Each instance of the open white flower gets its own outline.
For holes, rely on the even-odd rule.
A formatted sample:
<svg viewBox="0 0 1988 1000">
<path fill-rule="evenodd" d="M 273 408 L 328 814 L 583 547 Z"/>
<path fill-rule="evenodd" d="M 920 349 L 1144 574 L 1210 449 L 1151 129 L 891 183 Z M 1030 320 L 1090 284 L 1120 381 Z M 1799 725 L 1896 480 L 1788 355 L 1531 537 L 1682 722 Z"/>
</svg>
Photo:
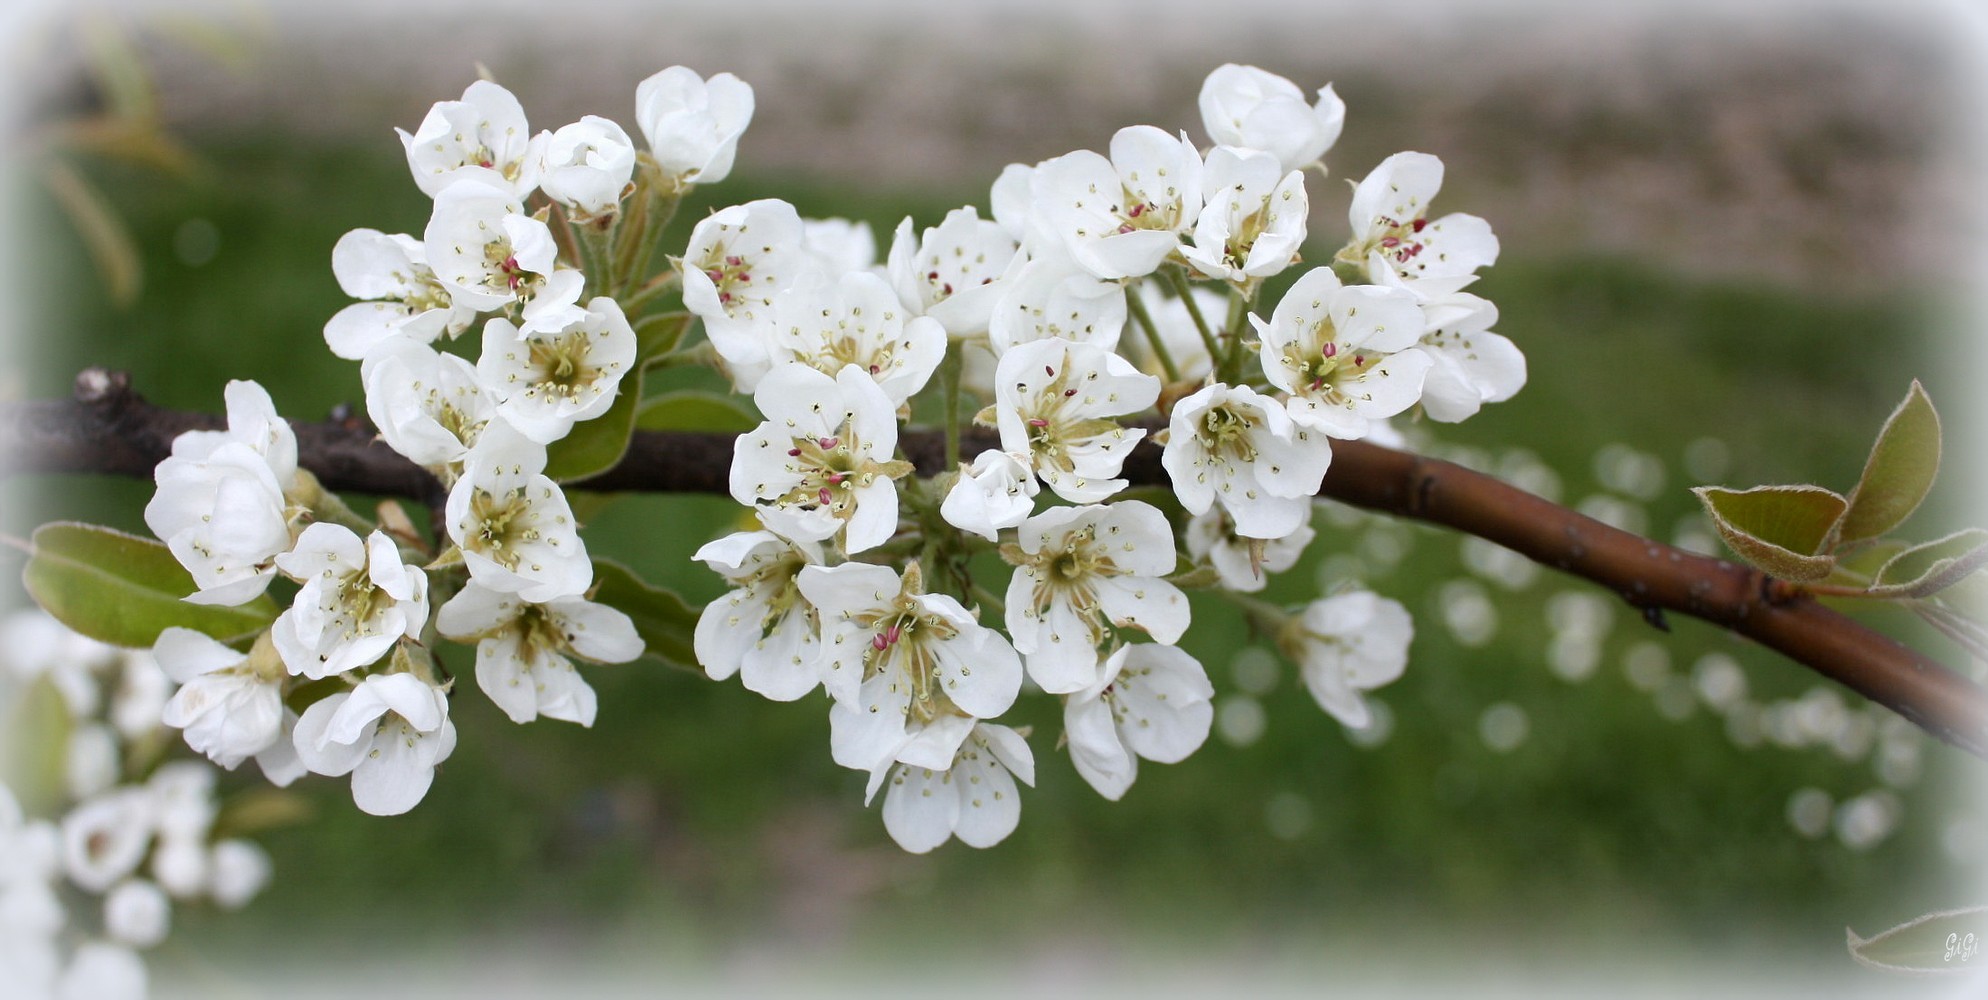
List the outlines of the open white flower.
<svg viewBox="0 0 1988 1000">
<path fill-rule="evenodd" d="M 962 465 L 959 477 L 942 502 L 940 512 L 943 519 L 953 526 L 979 535 L 991 541 L 997 539 L 999 530 L 1019 526 L 1031 512 L 1039 488 L 1028 454 L 989 449 L 979 454 L 970 465 Z"/>
<path fill-rule="evenodd" d="M 634 370 L 637 354 L 636 336 L 616 301 L 602 295 L 591 300 L 575 320 L 559 328 L 521 329 L 502 318 L 492 318 L 486 325 L 477 371 L 481 382 L 495 402 L 496 412 L 528 439 L 547 445 L 566 436 L 576 422 L 601 417 L 612 405 L 625 375 Z"/>
<path fill-rule="evenodd" d="M 1201 664 L 1190 655 L 1172 646 L 1140 644 L 1119 647 L 1107 661 L 1097 682 L 1065 698 L 1065 730 L 1073 764 L 1086 781 L 1108 800 L 1119 800 L 1135 781 L 1139 757 L 1159 763 L 1176 763 L 1193 753 L 1206 740 L 1213 717 L 1213 688 Z"/>
<path fill-rule="evenodd" d="M 1479 217 L 1456 212 L 1431 221 L 1428 206 L 1440 190 L 1444 169 L 1438 157 L 1418 152 L 1401 152 L 1388 157 L 1357 185 L 1348 208 L 1353 237 L 1337 258 L 1366 268 L 1370 280 L 1378 283 L 1389 272 L 1409 281 L 1435 280 L 1452 290 L 1466 284 L 1478 268 L 1494 264 L 1500 247 L 1488 223 Z"/>
<path fill-rule="evenodd" d="M 547 197 L 570 210 L 578 222 L 590 224 L 616 212 L 634 171 L 637 156 L 631 140 L 619 124 L 602 117 L 589 115 L 550 134 L 542 151 L 543 168 L 540 185 Z"/>
<path fill-rule="evenodd" d="M 684 308 L 702 319 L 709 339 L 738 386 L 754 385 L 772 365 L 775 297 L 799 281 L 803 275 L 819 271 L 822 266 L 807 245 L 803 223 L 791 203 L 775 199 L 763 199 L 719 210 L 696 223 L 684 253 L 676 262 L 682 283 Z"/>
<path fill-rule="evenodd" d="M 427 344 L 444 335 L 457 336 L 473 321 L 477 310 L 457 302 L 428 265 L 424 245 L 410 236 L 362 228 L 346 232 L 333 247 L 332 270 L 343 292 L 360 301 L 339 310 L 325 326 L 323 335 L 333 355 L 349 360 L 360 360 L 403 338 Z"/>
<path fill-rule="evenodd" d="M 186 599 L 196 604 L 237 605 L 262 595 L 275 571 L 275 556 L 289 548 L 291 542 L 286 494 L 297 482 L 297 454 L 294 433 L 277 413 L 266 391 L 252 381 L 230 381 L 225 391 L 228 422 L 227 431 L 188 431 L 173 439 L 172 454 L 155 468 L 156 493 L 145 509 L 145 523 L 191 573 L 198 591 Z"/>
<path fill-rule="evenodd" d="M 594 663 L 624 663 L 641 656 L 645 647 L 628 616 L 614 608 L 573 596 L 534 604 L 471 582 L 438 611 L 437 630 L 452 640 L 477 643 L 476 675 L 479 687 L 515 722 L 527 723 L 542 715 L 590 727 L 596 715 L 597 696 L 568 659 L 573 656 Z"/>
<path fill-rule="evenodd" d="M 415 181 L 424 193 L 435 198 L 453 184 L 472 180 L 499 189 L 511 198 L 524 199 L 537 186 L 543 138 L 532 136 L 521 105 L 507 89 L 491 81 L 481 80 L 471 83 L 460 100 L 435 103 L 413 134 L 398 129 Z"/>
<path fill-rule="evenodd" d="M 1261 339 L 1261 363 L 1269 383 L 1289 394 L 1286 406 L 1294 422 L 1338 439 L 1364 438 L 1370 422 L 1408 410 L 1421 396 L 1432 359 L 1416 346 L 1424 334 L 1424 315 L 1414 296 L 1406 290 L 1369 285 L 1344 286 L 1330 268 L 1316 268 L 1304 274 L 1280 300 L 1269 322 L 1250 316 Z"/>
<path fill-rule="evenodd" d="M 1266 153 L 1219 145 L 1208 154 L 1203 172 L 1204 204 L 1194 225 L 1192 245 L 1181 250 L 1184 258 L 1200 272 L 1247 289 L 1262 279 L 1281 272 L 1295 260 L 1306 233 L 1308 202 L 1301 171 L 1284 172 L 1275 157 Z"/>
<path fill-rule="evenodd" d="M 1031 176 L 1029 225 L 1058 240 L 1077 264 L 1099 278 L 1114 280 L 1148 274 L 1181 249 L 1181 234 L 1194 226 L 1203 209 L 1202 157 L 1185 135 L 1173 136 L 1151 126 L 1130 126 L 1117 132 L 1110 143 L 1110 159 L 1088 150 L 1075 151 L 1037 165 Z"/>
<path fill-rule="evenodd" d="M 886 829 L 900 846 L 913 853 L 927 853 L 955 835 L 971 847 L 987 848 L 1006 838 L 1018 825 L 1021 807 L 1015 779 L 1034 785 L 1034 757 L 1023 737 L 1012 729 L 998 724 L 975 722 L 948 765 L 937 768 L 889 760 L 873 770 L 865 801 L 889 779 L 882 812 Z"/>
<path fill-rule="evenodd" d="M 592 567 L 570 506 L 559 486 L 543 474 L 546 457 L 544 448 L 529 441 L 503 423 L 487 427 L 450 493 L 444 512 L 450 539 L 458 546 L 474 581 L 535 603 L 583 593 L 592 581 Z"/>
<path fill-rule="evenodd" d="M 334 694 L 313 704 L 302 713 L 293 735 L 296 751 L 311 772 L 333 777 L 351 774 L 354 803 L 371 815 L 396 815 L 407 812 L 423 798 L 432 783 L 434 768 L 452 753 L 457 739 L 443 690 L 406 673 L 368 675 L 353 691 Z"/>
<path fill-rule="evenodd" d="M 1159 398 L 1160 379 L 1137 372 L 1129 361 L 1095 345 L 1048 339 L 1015 346 L 1002 355 L 995 374 L 995 418 L 1004 451 L 1030 455 L 1037 475 L 1060 496 L 1075 503 L 1099 502 L 1125 487 L 1126 481 L 1117 477 L 1130 450 L 1146 433 L 1143 429 L 1122 427 L 1113 419 L 1147 409 Z"/>
<path fill-rule="evenodd" d="M 308 526 L 300 535 L 294 549 L 276 559 L 285 573 L 302 583 L 294 602 L 271 626 L 271 637 L 289 672 L 316 680 L 371 664 L 387 653 L 400 638 L 417 639 L 428 617 L 428 580 L 421 569 L 404 565 L 394 540 L 376 530 L 363 541 L 349 528 L 322 521 Z"/>
<path fill-rule="evenodd" d="M 1276 539 L 1289 535 L 1309 520 L 1310 506 L 1332 457 L 1327 438 L 1294 424 L 1283 406 L 1247 387 L 1215 383 L 1178 402 L 1171 414 L 1162 461 L 1182 506 L 1191 514 L 1201 514 L 1218 500 L 1234 520 L 1236 534 L 1251 538 Z"/>
<path fill-rule="evenodd" d="M 1286 571 L 1294 565 L 1316 534 L 1307 522 L 1288 535 L 1272 540 L 1246 538 L 1236 534 L 1233 520 L 1221 506 L 1212 507 L 1191 519 L 1183 534 L 1189 555 L 1198 562 L 1204 562 L 1215 570 L 1222 587 L 1235 592 L 1250 593 L 1264 590 L 1269 574 Z"/>
<path fill-rule="evenodd" d="M 1059 249 L 1049 254 L 1026 260 L 1019 258 L 996 286 L 999 291 L 986 327 L 991 348 L 997 357 L 1018 344 L 1053 338 L 1093 344 L 1110 351 L 1118 346 L 1128 313 L 1123 286 L 1105 281 L 1076 266 Z"/>
<path fill-rule="evenodd" d="M 985 332 L 1000 289 L 999 280 L 1016 257 L 1019 243 L 996 222 L 981 219 L 973 205 L 951 210 L 938 227 L 927 227 L 921 235 L 915 232 L 911 218 L 906 217 L 895 232 L 887 263 L 892 287 L 908 308 L 937 320 L 954 337 Z"/>
<path fill-rule="evenodd" d="M 871 772 L 891 759 L 932 762 L 925 766 L 945 766 L 971 728 L 960 720 L 995 718 L 1014 702 L 1024 672 L 1018 655 L 999 633 L 983 626 L 953 597 L 923 592 L 922 575 L 914 561 L 901 577 L 890 568 L 860 563 L 803 567 L 796 580 L 802 593 L 818 610 L 822 630 L 823 684 L 835 701 L 830 713 L 832 758 L 841 765 Z"/>
<path fill-rule="evenodd" d="M 1252 66 L 1226 64 L 1209 73 L 1199 93 L 1198 102 L 1204 126 L 1214 144 L 1264 151 L 1273 155 L 1284 170 L 1302 169 L 1316 162 L 1334 145 L 1344 126 L 1345 105 L 1330 85 L 1318 90 L 1316 104 L 1308 104 L 1302 91 L 1288 79 Z"/>
<path fill-rule="evenodd" d="M 199 632 L 170 626 L 162 631 L 153 649 L 160 666 L 180 687 L 167 703 L 161 719 L 165 725 L 183 730 L 188 746 L 223 767 L 232 769 L 245 759 L 269 748 L 282 735 L 284 667 L 271 646 L 258 644 L 256 656 L 240 653 Z"/>
<path fill-rule="evenodd" d="M 736 587 L 704 608 L 693 633 L 693 650 L 709 677 L 722 681 L 737 673 L 746 688 L 776 701 L 796 701 L 819 685 L 820 630 L 815 609 L 800 593 L 795 578 L 804 567 L 822 563 L 818 542 L 792 541 L 770 531 L 737 532 L 704 544 L 693 556 Z"/>
<path fill-rule="evenodd" d="M 476 181 L 463 181 L 437 195 L 432 216 L 424 231 L 423 246 L 430 267 L 457 303 L 481 312 L 501 310 L 522 303 L 521 324 L 530 329 L 562 327 L 576 320 L 583 310 L 576 304 L 585 284 L 580 271 L 557 267 L 557 247 L 548 225 L 524 213 L 521 202 L 504 191 Z"/>
<path fill-rule="evenodd" d="M 1285 655 L 1300 666 L 1304 682 L 1321 707 L 1348 727 L 1364 728 L 1372 718 L 1359 692 L 1383 686 L 1399 678 L 1405 669 L 1413 628 L 1411 615 L 1401 603 L 1366 591 L 1356 591 L 1316 600 L 1288 624 L 1278 642 Z"/>
<path fill-rule="evenodd" d="M 1527 381 L 1527 365 L 1524 355 L 1509 339 L 1489 329 L 1499 318 L 1495 304 L 1467 292 L 1454 292 L 1436 303 L 1424 303 L 1425 314 L 1435 318 L 1418 346 L 1434 361 L 1425 379 L 1421 401 L 1428 418 L 1442 422 L 1458 422 L 1475 414 L 1483 404 L 1509 400 Z"/>
<path fill-rule="evenodd" d="M 100 893 L 136 870 L 155 836 L 157 809 L 152 796 L 141 786 L 121 786 L 79 803 L 64 816 L 60 824 L 64 870 L 72 882 L 90 892 Z"/>
<path fill-rule="evenodd" d="M 1165 645 L 1178 641 L 1190 622 L 1186 597 L 1164 577 L 1175 565 L 1172 531 L 1163 514 L 1144 502 L 1127 501 L 1111 505 L 1051 508 L 1022 522 L 1015 551 L 1004 548 L 1004 557 L 1016 565 L 1006 596 L 1004 617 L 1016 650 L 1024 656 L 1029 677 L 1049 693 L 1067 693 L 1094 685 L 1098 676 L 1101 648 L 1115 628 L 1138 628 Z"/>
<path fill-rule="evenodd" d="M 711 184 L 724 180 L 733 166 L 738 141 L 752 119 L 755 105 L 752 87 L 728 72 L 717 74 L 706 80 L 684 66 L 670 66 L 639 83 L 636 93 L 636 123 L 663 174 L 677 184 Z"/>
<path fill-rule="evenodd" d="M 855 366 L 874 379 L 894 406 L 901 406 L 925 387 L 947 350 L 947 330 L 932 317 L 913 315 L 879 275 L 862 271 L 849 273 L 832 282 L 819 273 L 804 276 L 774 301 L 770 359 L 775 368 L 797 362 L 833 377 L 846 366 Z M 743 370 L 735 370 L 739 387 L 756 389 L 759 382 Z"/>
<path fill-rule="evenodd" d="M 496 411 L 474 364 L 459 356 L 440 352 L 420 343 L 404 342 L 390 345 L 368 357 L 361 368 L 368 414 L 385 442 L 399 454 L 442 475 L 445 482 L 453 482 L 456 473 Z"/>
<path fill-rule="evenodd" d="M 766 526 L 796 540 L 822 541 L 840 534 L 843 552 L 855 554 L 885 542 L 896 531 L 898 507 L 895 479 L 911 473 L 908 463 L 892 459 L 898 437 L 894 406 L 870 375 L 851 364 L 832 377 L 809 367 L 792 363 L 774 371 L 759 383 L 754 399 L 767 421 L 737 439 L 729 481 L 733 498 L 757 509 Z"/>
</svg>

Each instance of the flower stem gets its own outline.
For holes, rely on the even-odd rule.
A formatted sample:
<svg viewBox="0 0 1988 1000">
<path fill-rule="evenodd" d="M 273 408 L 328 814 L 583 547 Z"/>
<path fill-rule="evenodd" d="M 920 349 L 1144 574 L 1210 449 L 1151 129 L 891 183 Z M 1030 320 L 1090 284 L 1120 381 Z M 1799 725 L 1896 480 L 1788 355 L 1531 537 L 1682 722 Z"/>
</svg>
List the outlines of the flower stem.
<svg viewBox="0 0 1988 1000">
<path fill-rule="evenodd" d="M 961 422 L 960 417 L 960 387 L 963 365 L 964 343 L 953 338 L 948 344 L 946 353 L 940 363 L 939 372 L 944 410 L 945 452 L 945 469 L 950 470 L 956 469 L 960 463 Z"/>
<path fill-rule="evenodd" d="M 1252 626 L 1264 635 L 1274 640 L 1281 635 L 1291 616 L 1282 609 L 1263 600 L 1236 592 L 1218 588 L 1214 591 L 1240 609 Z"/>
<path fill-rule="evenodd" d="M 1180 381 L 1181 377 L 1177 366 L 1158 331 L 1154 321 L 1141 296 L 1128 286 L 1125 293 L 1129 310 L 1144 332 L 1154 352 L 1169 383 Z"/>
<path fill-rule="evenodd" d="M 1230 295 L 1230 306 L 1224 329 L 1225 334 L 1231 338 L 1226 356 L 1219 365 L 1219 380 L 1232 384 L 1239 380 L 1242 366 L 1244 331 L 1248 309 L 1253 295 L 1246 295 L 1239 290 L 1232 289 Z"/>
<path fill-rule="evenodd" d="M 1211 370 L 1220 354 L 1216 340 L 1192 293 L 1186 273 L 1184 268 L 1170 267 L 1166 272 L 1172 286 L 1194 324 L 1209 355 Z"/>
</svg>

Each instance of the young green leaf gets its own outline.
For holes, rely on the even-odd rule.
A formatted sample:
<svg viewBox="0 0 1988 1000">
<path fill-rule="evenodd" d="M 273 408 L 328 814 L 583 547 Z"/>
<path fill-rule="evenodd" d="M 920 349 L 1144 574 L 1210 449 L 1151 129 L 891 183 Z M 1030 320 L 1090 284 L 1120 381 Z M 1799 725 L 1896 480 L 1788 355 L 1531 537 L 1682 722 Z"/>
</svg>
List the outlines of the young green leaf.
<svg viewBox="0 0 1988 1000">
<path fill-rule="evenodd" d="M 1986 960 L 1981 955 L 1982 944 L 1988 943 L 1988 906 L 1927 914 L 1866 939 L 1846 929 L 1848 948 L 1853 958 L 1864 965 L 1885 971 L 1919 974 L 1950 974 L 1978 972 Z"/>
<path fill-rule="evenodd" d="M 645 654 L 669 664 L 699 673 L 691 639 L 700 613 L 672 591 L 649 584 L 624 565 L 610 560 L 595 559 L 593 600 L 621 611 L 629 616 L 645 645 Z"/>
<path fill-rule="evenodd" d="M 633 325 L 637 340 L 637 365 L 643 366 L 672 352 L 679 346 L 695 318 L 690 312 L 671 312 L 644 317 Z"/>
<path fill-rule="evenodd" d="M 72 522 L 42 524 L 33 534 L 29 561 L 23 571 L 23 584 L 38 603 L 59 621 L 83 635 L 118 646 L 149 648 L 167 626 L 187 627 L 226 642 L 247 639 L 267 627 L 279 610 L 266 594 L 238 607 L 195 605 L 181 600 L 196 590 L 192 578 L 163 543 L 94 525 Z"/>
<path fill-rule="evenodd" d="M 609 469 L 619 462 L 626 451 L 633 432 L 642 390 L 642 376 L 639 368 L 622 378 L 617 396 L 607 412 L 596 418 L 576 423 L 568 435 L 548 446 L 545 475 L 561 483 L 584 478 Z"/>
<path fill-rule="evenodd" d="M 1882 536 L 1902 523 L 1922 502 L 1936 478 L 1941 456 L 1941 429 L 1939 417 L 1923 388 L 1915 379 L 1907 395 L 1886 421 L 1871 451 L 1840 528 L 1840 540 L 1848 543 Z"/>
<path fill-rule="evenodd" d="M 1822 552 L 1848 505 L 1842 496 L 1811 484 L 1783 486 L 1763 486 L 1741 491 L 1717 487 L 1699 487 L 1694 490 L 1720 534 L 1735 553 L 1750 564 L 1774 576 L 1797 582 L 1813 582 L 1827 577 L 1835 565 L 1834 557 Z"/>
<path fill-rule="evenodd" d="M 67 704 L 51 678 L 46 673 L 13 696 L 4 713 L 0 713 L 0 762 L 7 764 L 7 785 L 29 815 L 47 815 L 61 810 L 68 799 L 66 774 L 69 740 L 75 725 Z"/>
<path fill-rule="evenodd" d="M 680 390 L 663 394 L 645 402 L 636 416 L 636 427 L 646 430 L 687 430 L 744 433 L 751 431 L 760 423 L 758 415 L 747 405 L 730 396 L 700 390 Z"/>
<path fill-rule="evenodd" d="M 1917 598 L 1930 596 L 1944 590 L 1988 565 L 1988 530 L 1970 528 L 1902 551 L 1886 562 L 1877 572 L 1869 589 L 1872 596 Z"/>
</svg>

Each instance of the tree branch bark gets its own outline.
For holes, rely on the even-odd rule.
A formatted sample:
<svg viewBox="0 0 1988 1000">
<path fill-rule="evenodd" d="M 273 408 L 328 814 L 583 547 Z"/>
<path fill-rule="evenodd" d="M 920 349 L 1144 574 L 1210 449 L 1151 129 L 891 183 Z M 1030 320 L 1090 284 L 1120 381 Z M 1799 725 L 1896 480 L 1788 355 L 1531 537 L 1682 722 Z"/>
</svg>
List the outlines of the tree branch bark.
<svg viewBox="0 0 1988 1000">
<path fill-rule="evenodd" d="M 1552 568 L 1593 581 L 1619 595 L 1655 627 L 1667 629 L 1666 612 L 1691 615 L 1750 638 L 1902 715 L 1935 737 L 1988 759 L 1988 690 L 1936 661 L 1823 605 L 1800 588 L 1729 561 L 1696 555 L 1613 527 L 1454 464 L 1357 441 L 1339 441 L 1319 495 L 1368 509 L 1437 524 L 1498 543 Z M 127 375 L 92 368 L 79 375 L 73 400 L 0 404 L 0 473 L 97 473 L 149 477 L 179 432 L 224 426 L 221 416 L 155 407 L 131 389 Z M 295 422 L 301 464 L 330 489 L 438 503 L 443 493 L 436 478 L 380 443 L 363 420 L 349 416 L 320 423 Z M 733 435 L 714 433 L 638 431 L 620 464 L 571 488 L 610 491 L 727 493 Z M 907 457 L 927 476 L 942 470 L 944 442 L 939 433 L 912 431 L 900 438 Z M 1166 485 L 1158 448 L 1143 442 L 1132 454 L 1122 474 L 1135 484 Z M 991 434 L 974 431 L 962 445 L 967 453 L 998 445 Z"/>
</svg>

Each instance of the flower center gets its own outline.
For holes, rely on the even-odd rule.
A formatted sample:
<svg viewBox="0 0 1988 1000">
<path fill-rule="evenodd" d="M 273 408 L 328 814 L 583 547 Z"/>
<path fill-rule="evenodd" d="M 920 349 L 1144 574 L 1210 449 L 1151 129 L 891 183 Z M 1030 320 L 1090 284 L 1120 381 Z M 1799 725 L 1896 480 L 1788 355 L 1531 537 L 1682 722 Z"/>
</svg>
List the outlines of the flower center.
<svg viewBox="0 0 1988 1000">
<path fill-rule="evenodd" d="M 742 256 L 728 253 L 725 244 L 715 244 L 698 266 L 715 285 L 720 303 L 729 310 L 737 301 L 741 292 L 749 289 L 753 279 L 750 263 Z"/>
<path fill-rule="evenodd" d="M 1229 457 L 1244 463 L 1254 462 L 1257 453 L 1250 434 L 1260 421 L 1227 404 L 1221 404 L 1212 408 L 1202 415 L 1196 439 L 1213 457 Z"/>
<path fill-rule="evenodd" d="M 562 400 L 571 400 L 593 389 L 602 372 L 600 368 L 587 363 L 591 350 L 590 334 L 583 330 L 575 330 L 554 336 L 529 338 L 529 363 L 540 375 L 527 392 L 527 396 L 541 393 Z"/>
<path fill-rule="evenodd" d="M 901 684 L 909 689 L 910 699 L 906 709 L 908 719 L 925 724 L 943 716 L 962 714 L 943 690 L 938 675 L 937 645 L 958 635 L 957 629 L 940 617 L 927 613 L 911 594 L 900 594 L 890 605 L 855 619 L 857 624 L 871 633 L 869 648 L 864 652 L 864 680 L 891 674 L 893 691 Z"/>
<path fill-rule="evenodd" d="M 466 535 L 467 546 L 508 569 L 515 570 L 522 556 L 519 545 L 537 542 L 541 533 L 531 524 L 530 508 L 521 489 L 506 490 L 501 496 L 482 489 L 475 489 L 471 501 L 471 517 L 474 530 Z"/>
</svg>

